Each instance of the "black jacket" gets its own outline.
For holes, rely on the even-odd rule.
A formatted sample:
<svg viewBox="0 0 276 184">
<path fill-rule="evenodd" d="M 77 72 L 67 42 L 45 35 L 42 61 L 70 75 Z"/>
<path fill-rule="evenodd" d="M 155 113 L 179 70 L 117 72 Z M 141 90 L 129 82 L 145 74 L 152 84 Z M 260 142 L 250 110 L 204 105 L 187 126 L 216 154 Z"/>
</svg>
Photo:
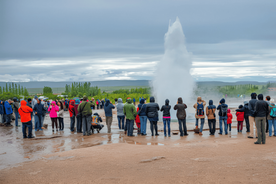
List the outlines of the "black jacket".
<svg viewBox="0 0 276 184">
<path fill-rule="evenodd" d="M 267 116 L 269 112 L 268 103 L 262 100 L 258 100 L 255 105 L 255 108 L 254 117 L 265 117 Z"/>
<path fill-rule="evenodd" d="M 148 118 L 158 118 L 158 113 L 159 109 L 160 109 L 158 104 L 154 102 L 156 101 L 155 100 L 154 97 L 151 97 L 150 99 L 150 103 L 146 104 L 146 114 Z"/>
<path fill-rule="evenodd" d="M 169 100 L 167 99 L 166 98 L 165 105 L 162 106 L 160 111 L 162 112 L 163 110 L 163 117 L 170 117 L 170 112 L 171 106 L 169 104 Z"/>
<path fill-rule="evenodd" d="M 178 105 L 177 103 L 174 107 L 174 110 L 177 110 L 177 118 L 180 119 L 185 119 L 186 117 L 186 113 L 185 109 L 187 108 L 187 105 L 183 103 L 183 102 L 182 98 L 178 98 Z"/>
<path fill-rule="evenodd" d="M 255 117 L 254 116 L 255 108 L 257 100 L 258 99 L 251 99 L 249 102 L 249 106 L 248 104 L 249 110 L 249 116 Z"/>
<path fill-rule="evenodd" d="M 249 109 L 248 104 L 245 104 L 243 108 L 241 109 L 236 109 L 237 112 L 244 112 L 244 117 L 247 118 L 248 118 L 249 114 L 250 114 L 250 110 Z"/>
</svg>

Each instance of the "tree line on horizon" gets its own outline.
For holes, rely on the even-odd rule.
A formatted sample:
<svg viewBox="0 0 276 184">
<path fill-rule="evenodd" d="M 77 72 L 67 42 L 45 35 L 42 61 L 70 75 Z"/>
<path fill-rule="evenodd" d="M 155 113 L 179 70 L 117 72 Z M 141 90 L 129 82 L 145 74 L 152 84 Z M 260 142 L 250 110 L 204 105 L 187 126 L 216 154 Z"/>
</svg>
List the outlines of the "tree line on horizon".
<svg viewBox="0 0 276 184">
<path fill-rule="evenodd" d="M 7 83 L 6 82 L 5 87 L 0 86 L 0 99 L 5 100 L 15 98 L 13 97 L 20 98 L 20 96 L 25 96 L 25 97 L 29 96 L 28 89 L 27 91 L 26 87 L 20 86 L 20 84 L 12 83 Z"/>
</svg>

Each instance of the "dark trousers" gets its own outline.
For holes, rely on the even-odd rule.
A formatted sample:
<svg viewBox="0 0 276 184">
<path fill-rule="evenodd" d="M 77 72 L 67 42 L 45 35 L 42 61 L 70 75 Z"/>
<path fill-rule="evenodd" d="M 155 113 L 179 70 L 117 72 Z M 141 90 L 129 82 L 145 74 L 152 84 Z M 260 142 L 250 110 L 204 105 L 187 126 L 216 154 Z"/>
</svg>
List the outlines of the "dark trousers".
<svg viewBox="0 0 276 184">
<path fill-rule="evenodd" d="M 187 135 L 187 134 L 186 119 L 178 119 L 179 126 L 180 136 Z M 183 130 L 184 128 L 184 132 L 183 134 Z"/>
<path fill-rule="evenodd" d="M 125 116 L 117 116 L 119 129 L 125 129 L 124 126 Z"/>
<path fill-rule="evenodd" d="M 82 116 L 83 131 L 83 135 L 88 135 L 86 136 L 91 135 L 91 125 L 92 117 L 90 116 Z M 92 128 L 92 133 L 93 131 L 93 126 Z"/>
<path fill-rule="evenodd" d="M 231 130 L 231 124 L 227 124 L 227 127 L 230 132 Z"/>
<path fill-rule="evenodd" d="M 64 129 L 64 119 L 61 117 L 58 118 L 59 124 L 59 129 L 62 130 Z"/>
<path fill-rule="evenodd" d="M 266 117 L 255 117 L 257 131 L 258 133 L 258 138 L 257 142 L 260 143 L 261 143 L 265 144 L 266 140 L 265 127 L 266 129 L 265 125 L 266 127 Z"/>
<path fill-rule="evenodd" d="M 127 136 L 133 136 L 133 132 L 134 120 L 132 120 L 126 119 L 127 134 Z"/>
<path fill-rule="evenodd" d="M 75 117 L 74 114 L 71 118 L 70 116 L 70 129 L 73 133 L 75 126 Z"/>
<path fill-rule="evenodd" d="M 51 118 L 52 124 L 52 130 L 54 130 L 54 125 L 56 128 L 57 131 L 58 129 L 57 122 L 57 118 Z"/>
<path fill-rule="evenodd" d="M 28 122 L 22 123 L 22 126 L 23 138 L 27 138 L 26 131 L 27 127 L 28 129 L 28 136 L 29 138 L 32 137 L 32 122 L 30 121 Z"/>
<path fill-rule="evenodd" d="M 242 131 L 243 127 L 243 121 L 238 121 L 238 125 L 237 128 L 238 132 Z"/>
<path fill-rule="evenodd" d="M 211 135 L 214 135 L 216 130 L 216 119 L 208 119 L 209 130 Z"/>
<path fill-rule="evenodd" d="M 6 114 L 6 123 L 9 124 L 11 123 L 12 119 L 12 114 L 8 114 L 7 116 Z"/>
<path fill-rule="evenodd" d="M 250 132 L 250 128 L 249 117 L 247 117 L 249 116 L 245 117 L 246 129 L 247 132 Z"/>
<path fill-rule="evenodd" d="M 266 117 L 266 133 L 268 133 L 269 127 L 268 121 Z"/>
<path fill-rule="evenodd" d="M 78 133 L 82 133 L 82 117 L 81 116 L 77 116 L 77 131 Z"/>
<path fill-rule="evenodd" d="M 99 105 L 97 105 L 97 109 L 99 109 Z"/>
<path fill-rule="evenodd" d="M 150 121 L 150 127 L 152 135 L 153 137 L 154 135 L 154 129 L 157 136 L 158 134 L 158 130 L 157 121 Z"/>
</svg>

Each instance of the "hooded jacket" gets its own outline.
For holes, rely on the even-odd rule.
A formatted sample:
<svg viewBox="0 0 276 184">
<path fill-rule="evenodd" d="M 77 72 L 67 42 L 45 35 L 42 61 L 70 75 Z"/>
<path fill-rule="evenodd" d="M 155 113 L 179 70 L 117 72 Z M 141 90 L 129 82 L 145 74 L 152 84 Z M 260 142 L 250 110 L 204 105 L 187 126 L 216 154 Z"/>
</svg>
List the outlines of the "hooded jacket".
<svg viewBox="0 0 276 184">
<path fill-rule="evenodd" d="M 17 113 L 19 108 L 19 101 L 18 103 L 17 99 L 15 99 L 13 105 L 14 106 L 13 109 L 14 112 Z"/>
<path fill-rule="evenodd" d="M 197 99 L 197 103 L 195 103 L 193 107 L 194 107 L 196 112 L 195 113 L 195 118 L 198 119 L 203 119 L 205 118 L 204 114 L 203 116 L 198 116 L 197 113 L 197 108 L 198 104 L 203 104 L 203 111 L 206 104 L 207 103 L 203 100 L 201 99 L 203 98 L 199 97 Z"/>
<path fill-rule="evenodd" d="M 33 109 L 34 114 L 37 115 L 43 115 L 46 110 L 44 106 L 44 105 L 41 104 L 41 101 L 40 103 L 36 103 Z"/>
<path fill-rule="evenodd" d="M 68 110 L 69 110 L 70 117 L 76 116 L 78 114 L 76 114 L 74 106 L 75 104 L 74 100 L 70 100 L 69 102 L 69 106 Z"/>
<path fill-rule="evenodd" d="M 229 105 L 225 104 L 225 100 L 223 97 L 220 101 L 220 104 L 217 108 L 218 111 L 219 109 L 219 116 L 223 116 L 222 115 L 221 109 L 224 108 L 228 108 L 228 106 Z"/>
<path fill-rule="evenodd" d="M 139 104 L 138 107 L 140 111 L 139 117 L 140 116 L 147 116 L 146 111 L 146 107 L 147 105 L 145 103 L 145 99 L 141 99 Z"/>
<path fill-rule="evenodd" d="M 12 107 L 7 100 L 6 102 L 5 100 L 4 105 L 5 111 L 7 115 L 14 113 L 13 112 Z"/>
<path fill-rule="evenodd" d="M 105 116 L 108 117 L 112 117 L 112 109 L 113 109 L 116 107 L 112 104 L 111 104 L 109 99 L 107 99 L 105 105 L 104 106 Z"/>
<path fill-rule="evenodd" d="M 232 121 L 233 117 L 231 113 L 231 111 L 229 108 L 227 111 L 227 124 L 232 124 Z"/>
<path fill-rule="evenodd" d="M 127 98 L 127 103 L 124 105 L 123 110 L 124 113 L 126 117 L 126 119 L 131 120 L 135 120 L 135 118 L 137 114 L 136 108 L 135 107 L 132 103 L 132 99 L 130 97 L 128 100 Z"/>
<path fill-rule="evenodd" d="M 75 115 L 78 115 L 78 107 L 80 103 L 80 100 L 78 99 L 76 99 L 73 106 L 74 106 L 74 109 Z"/>
<path fill-rule="evenodd" d="M 92 111 L 91 107 L 93 107 L 93 104 L 91 102 L 87 101 L 87 97 L 85 96 L 84 95 L 83 100 L 80 105 L 79 104 L 77 111 L 78 109 L 78 112 L 82 114 L 83 117 L 87 116 L 91 116 L 92 115 Z"/>
<path fill-rule="evenodd" d="M 206 107 L 206 115 L 208 119 L 216 119 L 215 115 L 216 107 L 217 106 L 213 105 L 213 100 L 209 100 L 209 106 Z"/>
<path fill-rule="evenodd" d="M 124 116 L 124 109 L 123 111 L 124 107 L 124 106 L 123 102 L 121 98 L 120 99 L 119 97 L 118 102 L 116 106 L 117 110 L 117 116 Z"/>
<path fill-rule="evenodd" d="M 163 117 L 165 117 L 169 118 L 171 116 L 170 113 L 171 106 L 169 105 L 169 101 L 167 98 L 165 101 L 165 105 L 162 106 L 160 111 L 162 112 L 163 110 Z"/>
<path fill-rule="evenodd" d="M 0 99 L 0 114 L 4 114 L 4 101 L 1 101 Z"/>
<path fill-rule="evenodd" d="M 146 114 L 150 122 L 151 121 L 157 121 L 159 120 L 158 116 L 159 106 L 156 102 L 155 104 L 155 99 L 154 97 L 150 97 L 150 104 L 149 102 L 146 106 Z"/>
<path fill-rule="evenodd" d="M 269 113 L 269 108 L 267 107 L 269 107 L 267 102 L 263 100 L 263 95 L 261 94 L 259 94 L 258 97 L 259 100 L 256 102 L 255 107 L 255 111 L 254 113 L 255 117 L 266 117 Z"/>
<path fill-rule="evenodd" d="M 174 107 L 174 110 L 177 110 L 177 114 L 176 114 L 178 119 L 185 119 L 186 117 L 186 113 L 185 108 L 186 110 L 187 106 L 185 103 L 184 104 L 182 99 L 180 96 L 178 99 L 178 105 L 177 103 Z"/>
<path fill-rule="evenodd" d="M 251 101 L 250 99 L 248 107 L 249 109 L 249 116 L 254 117 L 255 107 L 257 101 L 256 96 L 257 98 L 257 94 L 256 93 L 252 93 L 251 96 Z"/>
<path fill-rule="evenodd" d="M 50 118 L 57 118 L 57 112 L 59 111 L 59 107 L 57 106 L 55 101 L 52 101 L 50 107 L 49 105 L 48 111 L 50 112 L 49 116 L 50 114 Z"/>
<path fill-rule="evenodd" d="M 28 106 L 27 107 L 27 102 L 24 100 L 21 101 L 21 106 L 18 110 L 19 114 L 20 114 L 21 122 L 23 123 L 30 122 L 31 120 L 31 114 L 33 111 L 33 109 Z"/>
</svg>

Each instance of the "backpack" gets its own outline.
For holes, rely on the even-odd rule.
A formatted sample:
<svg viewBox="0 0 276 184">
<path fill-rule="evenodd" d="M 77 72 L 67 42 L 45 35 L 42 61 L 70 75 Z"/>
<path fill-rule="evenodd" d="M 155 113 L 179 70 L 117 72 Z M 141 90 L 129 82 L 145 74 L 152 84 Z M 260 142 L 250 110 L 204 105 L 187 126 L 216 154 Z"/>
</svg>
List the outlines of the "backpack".
<svg viewBox="0 0 276 184">
<path fill-rule="evenodd" d="M 198 102 L 197 105 L 197 115 L 199 116 L 203 116 L 204 114 L 204 108 L 203 103 L 199 104 Z"/>
<path fill-rule="evenodd" d="M 225 104 L 224 107 L 222 104 L 221 107 L 221 116 L 224 116 L 222 117 L 227 116 L 227 112 L 228 108 Z"/>
<path fill-rule="evenodd" d="M 94 115 L 92 117 L 92 123 L 99 123 L 99 119 L 98 116 Z"/>
<path fill-rule="evenodd" d="M 272 118 L 276 118 L 276 107 L 274 107 L 270 105 L 268 106 L 272 107 L 270 114 L 270 115 Z"/>
</svg>

